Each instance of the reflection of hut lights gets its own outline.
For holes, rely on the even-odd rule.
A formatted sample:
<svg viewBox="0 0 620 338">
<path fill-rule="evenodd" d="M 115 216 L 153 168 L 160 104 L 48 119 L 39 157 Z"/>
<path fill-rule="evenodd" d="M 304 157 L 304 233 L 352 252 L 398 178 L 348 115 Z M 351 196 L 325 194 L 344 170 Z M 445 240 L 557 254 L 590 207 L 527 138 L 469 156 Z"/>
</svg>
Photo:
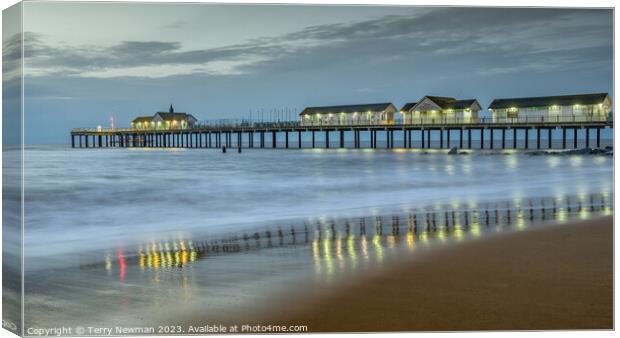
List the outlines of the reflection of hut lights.
<svg viewBox="0 0 620 338">
<path fill-rule="evenodd" d="M 105 260 L 105 266 L 106 270 L 110 271 L 112 267 L 112 263 L 111 258 L 109 254 L 107 254 Z"/>
<path fill-rule="evenodd" d="M 181 252 L 181 256 L 183 265 L 184 265 L 188 262 L 189 256 L 187 251 L 184 250 Z"/>
<path fill-rule="evenodd" d="M 145 256 L 143 252 L 140 252 L 140 256 L 139 263 L 141 269 L 144 269 L 145 267 Z"/>
<path fill-rule="evenodd" d="M 170 269 L 173 265 L 173 258 L 171 252 L 168 251 L 166 254 L 167 258 L 167 263 L 168 263 L 167 265 Z"/>
</svg>

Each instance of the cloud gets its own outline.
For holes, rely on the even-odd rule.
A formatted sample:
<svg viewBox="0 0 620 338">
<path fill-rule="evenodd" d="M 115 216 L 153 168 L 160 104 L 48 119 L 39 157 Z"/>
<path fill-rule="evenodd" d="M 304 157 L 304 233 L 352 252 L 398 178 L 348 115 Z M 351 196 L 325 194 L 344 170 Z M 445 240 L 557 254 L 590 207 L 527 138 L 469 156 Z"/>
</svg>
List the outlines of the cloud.
<svg viewBox="0 0 620 338">
<path fill-rule="evenodd" d="M 24 37 L 29 76 L 62 76 L 99 78 L 128 77 L 157 78 L 182 75 L 231 76 L 270 71 L 291 71 L 343 65 L 359 64 L 362 69 L 368 65 L 387 64 L 409 60 L 429 61 L 436 68 L 456 62 L 460 58 L 472 60 L 469 71 L 474 74 L 489 76 L 524 71 L 545 72 L 569 66 L 573 67 L 588 66 L 589 61 L 611 58 L 611 30 L 611 10 L 470 8 L 419 8 L 409 15 L 392 15 L 356 22 L 318 25 L 276 36 L 250 40 L 244 43 L 222 47 L 186 50 L 181 41 L 122 41 L 112 46 L 49 44 L 45 35 L 29 32 Z M 12 56 L 17 50 L 9 48 L 5 53 Z M 184 25 L 175 25 L 180 30 Z"/>
</svg>

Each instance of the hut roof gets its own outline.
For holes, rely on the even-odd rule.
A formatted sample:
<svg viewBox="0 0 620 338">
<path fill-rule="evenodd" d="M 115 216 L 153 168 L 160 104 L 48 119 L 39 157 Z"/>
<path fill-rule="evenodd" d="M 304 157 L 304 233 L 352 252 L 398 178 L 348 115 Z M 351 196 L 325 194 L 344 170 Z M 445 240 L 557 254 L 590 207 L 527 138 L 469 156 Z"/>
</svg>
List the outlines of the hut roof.
<svg viewBox="0 0 620 338">
<path fill-rule="evenodd" d="M 141 117 L 137 117 L 131 122 L 134 123 L 149 122 L 154 118 L 150 116 L 139 116 Z"/>
<path fill-rule="evenodd" d="M 408 111 L 412 109 L 417 103 L 418 102 L 410 102 L 406 103 L 402 108 L 401 111 Z"/>
<path fill-rule="evenodd" d="M 313 114 L 342 113 L 353 113 L 357 112 L 359 113 L 371 111 L 373 112 L 384 111 L 388 109 L 391 105 L 396 110 L 392 103 L 372 103 L 370 104 L 341 105 L 336 106 L 332 106 L 310 107 L 305 108 L 299 115 Z"/>
<path fill-rule="evenodd" d="M 197 119 L 192 115 L 187 113 L 181 112 L 176 112 L 172 113 L 166 112 L 159 112 L 155 114 L 158 115 L 165 121 L 170 121 L 174 119 L 181 120 L 186 120 L 191 118 L 195 120 Z"/>
<path fill-rule="evenodd" d="M 589 105 L 602 103 L 609 95 L 606 93 L 597 93 L 593 94 L 585 94 L 556 96 L 536 97 L 516 98 L 506 98 L 493 100 L 488 109 L 496 109 L 528 107 L 551 106 L 556 105 L 561 106 L 578 105 Z"/>
</svg>

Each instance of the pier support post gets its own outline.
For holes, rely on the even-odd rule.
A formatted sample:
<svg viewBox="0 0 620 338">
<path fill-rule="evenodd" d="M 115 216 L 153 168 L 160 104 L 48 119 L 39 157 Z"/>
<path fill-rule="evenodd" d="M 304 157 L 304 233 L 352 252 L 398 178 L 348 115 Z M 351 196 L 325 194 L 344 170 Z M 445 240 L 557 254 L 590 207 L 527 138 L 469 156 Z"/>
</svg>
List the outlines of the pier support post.
<svg viewBox="0 0 620 338">
<path fill-rule="evenodd" d="M 447 148 L 450 148 L 451 144 L 451 130 L 449 127 L 447 130 Z"/>
<path fill-rule="evenodd" d="M 548 128 L 548 149 L 551 149 L 553 145 L 552 144 L 552 129 L 550 128 Z"/>
<path fill-rule="evenodd" d="M 75 148 L 75 135 L 72 134 L 71 137 L 71 142 L 72 148 Z"/>
<path fill-rule="evenodd" d="M 517 147 L 517 128 L 513 128 L 513 149 L 516 149 Z"/>
<path fill-rule="evenodd" d="M 501 142 L 502 146 L 501 145 L 502 149 L 505 149 L 505 140 L 506 132 L 506 128 L 502 128 L 502 144 Z"/>
<path fill-rule="evenodd" d="M 298 132 L 298 148 L 301 149 L 302 147 L 302 133 L 300 129 Z"/>
<path fill-rule="evenodd" d="M 601 128 L 596 128 L 596 147 L 599 148 L 601 147 L 600 142 L 600 140 Z"/>
<path fill-rule="evenodd" d="M 484 128 L 481 128 L 480 131 L 480 148 L 483 149 L 484 149 Z"/>
<path fill-rule="evenodd" d="M 562 148 L 565 149 L 566 149 L 566 141 L 567 143 L 566 134 L 566 128 L 562 128 Z"/>
<path fill-rule="evenodd" d="M 587 127 L 585 129 L 585 147 L 588 148 L 589 148 L 590 144 L 590 129 L 591 128 Z"/>
<path fill-rule="evenodd" d="M 373 136 L 372 148 L 377 148 L 377 130 L 372 130 L 371 132 Z"/>
<path fill-rule="evenodd" d="M 329 130 L 325 130 L 325 147 L 328 148 L 329 148 Z"/>
<path fill-rule="evenodd" d="M 412 130 L 410 129 L 406 132 L 408 132 L 408 148 L 411 149 L 412 147 Z"/>
<path fill-rule="evenodd" d="M 421 148 L 424 149 L 425 147 L 425 130 L 423 129 L 419 130 L 421 131 Z"/>
<path fill-rule="evenodd" d="M 443 149 L 444 141 L 444 132 L 443 128 L 441 128 L 439 129 L 440 137 L 440 149 Z"/>
<path fill-rule="evenodd" d="M 468 128 L 468 149 L 471 149 L 472 147 L 472 129 L 470 128 Z"/>
<path fill-rule="evenodd" d="M 344 130 L 340 130 L 339 133 L 340 133 L 339 137 L 340 135 L 339 146 L 340 148 L 344 148 Z"/>
<path fill-rule="evenodd" d="M 276 148 L 277 146 L 277 138 L 276 131 L 272 131 L 272 148 Z"/>
<path fill-rule="evenodd" d="M 525 130 L 525 149 L 528 149 L 529 147 L 529 128 L 526 127 Z"/>
<path fill-rule="evenodd" d="M 459 131 L 459 148 L 462 149 L 463 147 L 463 128 L 460 128 Z"/>
<path fill-rule="evenodd" d="M 493 149 L 494 147 L 494 130 L 496 129 L 491 128 L 489 129 L 490 133 L 490 149 Z"/>
<path fill-rule="evenodd" d="M 541 147 L 541 135 L 540 130 L 541 132 L 540 128 L 536 128 L 537 136 L 537 149 L 540 149 Z"/>
<path fill-rule="evenodd" d="M 237 133 L 237 148 L 242 148 L 243 146 L 242 136 L 242 132 L 240 131 L 238 132 Z"/>
<path fill-rule="evenodd" d="M 289 146 L 289 136 L 288 131 L 285 131 L 285 148 L 287 148 L 288 150 Z"/>
<path fill-rule="evenodd" d="M 312 130 L 312 148 L 315 148 L 315 132 L 316 131 Z"/>
<path fill-rule="evenodd" d="M 389 148 L 393 148 L 394 146 L 394 132 L 393 130 L 389 130 Z"/>
<path fill-rule="evenodd" d="M 403 127 L 403 148 L 407 148 L 407 132 Z"/>
<path fill-rule="evenodd" d="M 577 128 L 573 128 L 573 148 L 577 148 L 578 145 L 577 140 Z"/>
<path fill-rule="evenodd" d="M 89 146 L 89 139 L 88 135 L 85 135 L 85 147 L 88 148 Z"/>
<path fill-rule="evenodd" d="M 427 148 L 431 149 L 431 129 L 429 129 L 431 128 L 427 129 Z"/>
</svg>

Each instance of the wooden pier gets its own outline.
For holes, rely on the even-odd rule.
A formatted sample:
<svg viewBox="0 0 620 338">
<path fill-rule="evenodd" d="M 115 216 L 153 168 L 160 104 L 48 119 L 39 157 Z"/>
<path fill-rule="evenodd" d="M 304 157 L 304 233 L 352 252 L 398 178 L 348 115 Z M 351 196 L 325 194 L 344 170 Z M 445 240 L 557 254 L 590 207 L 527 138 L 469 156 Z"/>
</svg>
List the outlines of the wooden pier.
<svg viewBox="0 0 620 338">
<path fill-rule="evenodd" d="M 419 124 L 303 126 L 296 122 L 247 125 L 200 126 L 189 129 L 148 130 L 126 129 L 72 129 L 71 134 L 71 147 L 76 148 L 126 148 L 130 147 L 151 148 L 261 148 L 286 149 L 295 148 L 347 148 L 346 135 L 350 138 L 349 148 L 420 148 L 449 148 L 456 147 L 464 149 L 527 149 L 576 148 L 580 147 L 601 148 L 601 130 L 614 127 L 611 121 L 580 121 L 578 122 L 488 122 L 457 124 Z M 553 141 L 561 141 L 561 145 L 554 147 Z M 396 143 L 394 136 L 402 136 Z M 301 142 L 304 137 L 309 141 Z"/>
</svg>

